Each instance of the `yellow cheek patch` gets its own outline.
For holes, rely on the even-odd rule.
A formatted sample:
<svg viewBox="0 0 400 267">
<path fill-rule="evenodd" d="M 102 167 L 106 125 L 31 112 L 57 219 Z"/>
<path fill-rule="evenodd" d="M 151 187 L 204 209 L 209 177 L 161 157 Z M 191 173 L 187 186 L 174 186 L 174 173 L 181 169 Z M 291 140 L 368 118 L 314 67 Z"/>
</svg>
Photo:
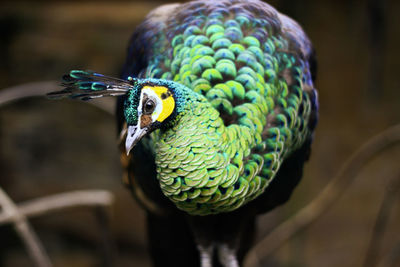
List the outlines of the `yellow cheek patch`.
<svg viewBox="0 0 400 267">
<path fill-rule="evenodd" d="M 157 119 L 157 121 L 162 122 L 171 115 L 175 107 L 175 101 L 172 95 L 172 94 L 167 87 L 159 86 L 153 86 L 155 87 L 151 87 L 151 88 L 157 95 L 162 101 L 163 107 Z"/>
<path fill-rule="evenodd" d="M 169 95 L 166 99 L 163 100 L 163 109 L 160 115 L 157 120 L 161 122 L 162 122 L 171 115 L 175 107 L 175 102 L 173 97 L 171 96 L 173 95 Z"/>
</svg>

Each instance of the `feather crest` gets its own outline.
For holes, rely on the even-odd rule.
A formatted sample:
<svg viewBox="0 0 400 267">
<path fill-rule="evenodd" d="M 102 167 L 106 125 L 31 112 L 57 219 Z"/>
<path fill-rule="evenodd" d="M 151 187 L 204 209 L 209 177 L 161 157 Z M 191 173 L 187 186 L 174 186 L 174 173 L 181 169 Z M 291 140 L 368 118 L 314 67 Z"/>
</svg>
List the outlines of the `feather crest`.
<svg viewBox="0 0 400 267">
<path fill-rule="evenodd" d="M 92 71 L 82 70 L 72 70 L 70 73 L 63 76 L 61 85 L 66 88 L 62 90 L 46 94 L 50 98 L 62 98 L 67 97 L 74 98 L 78 98 L 82 100 L 87 100 L 107 96 L 117 96 L 126 94 L 128 90 L 132 89 L 137 82 L 137 79 L 130 77 L 126 80 L 116 78 L 103 75 Z"/>
</svg>

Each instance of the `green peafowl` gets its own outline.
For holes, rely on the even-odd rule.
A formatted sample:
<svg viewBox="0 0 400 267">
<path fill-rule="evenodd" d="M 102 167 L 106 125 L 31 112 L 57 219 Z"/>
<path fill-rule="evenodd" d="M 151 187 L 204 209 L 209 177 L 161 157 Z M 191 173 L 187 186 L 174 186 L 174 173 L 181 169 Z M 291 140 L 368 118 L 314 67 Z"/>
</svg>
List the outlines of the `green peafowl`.
<svg viewBox="0 0 400 267">
<path fill-rule="evenodd" d="M 50 97 L 71 97 L 85 100 L 107 96 L 118 96 L 117 105 L 118 126 L 121 138 L 122 163 L 126 170 L 124 180 L 136 199 L 146 210 L 150 252 L 155 266 L 239 266 L 254 239 L 256 217 L 287 201 L 301 178 L 304 163 L 308 158 L 318 115 L 317 93 L 313 85 L 315 77 L 316 65 L 313 49 L 309 39 L 297 23 L 267 4 L 257 0 L 203 0 L 179 4 L 164 5 L 152 11 L 134 33 L 129 46 L 127 58 L 121 79 L 106 76 L 90 71 L 73 70 L 63 78 L 64 91 L 49 93 Z"/>
</svg>

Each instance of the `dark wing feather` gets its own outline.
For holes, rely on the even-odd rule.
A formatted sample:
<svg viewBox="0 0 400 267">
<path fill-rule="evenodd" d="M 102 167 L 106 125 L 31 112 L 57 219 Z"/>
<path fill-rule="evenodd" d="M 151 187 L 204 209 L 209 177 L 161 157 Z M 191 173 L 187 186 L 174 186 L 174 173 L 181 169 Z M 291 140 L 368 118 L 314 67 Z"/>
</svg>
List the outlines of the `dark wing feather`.
<svg viewBox="0 0 400 267">
<path fill-rule="evenodd" d="M 76 70 L 72 70 L 69 74 L 64 75 L 61 85 L 65 87 L 63 90 L 55 92 L 48 93 L 47 96 L 51 98 L 64 98 L 62 97 L 78 98 L 82 100 L 87 100 L 107 96 L 116 96 L 125 95 L 128 90 L 132 89 L 136 81 L 136 79 L 131 78 L 129 81 L 107 76 L 91 71 Z"/>
</svg>

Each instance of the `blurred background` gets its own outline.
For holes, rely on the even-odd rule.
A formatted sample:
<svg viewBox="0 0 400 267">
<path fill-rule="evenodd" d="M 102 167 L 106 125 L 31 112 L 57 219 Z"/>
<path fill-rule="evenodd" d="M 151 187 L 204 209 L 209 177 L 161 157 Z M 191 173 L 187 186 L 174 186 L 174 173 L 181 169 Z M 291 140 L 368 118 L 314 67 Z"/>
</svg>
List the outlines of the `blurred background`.
<svg viewBox="0 0 400 267">
<path fill-rule="evenodd" d="M 317 86 L 320 99 L 320 120 L 316 133 L 311 159 L 306 166 L 303 179 L 289 202 L 259 220 L 260 236 L 264 235 L 313 199 L 333 177 L 351 154 L 370 138 L 392 125 L 400 122 L 400 13 L 400 2 L 393 0 L 305 0 L 301 1 L 271 0 L 270 4 L 297 20 L 307 32 L 317 51 L 318 65 Z M 150 266 L 146 245 L 144 214 L 121 183 L 122 172 L 120 167 L 116 128 L 113 116 L 92 105 L 77 101 L 50 101 L 42 97 L 34 97 L 0 106 L 0 185 L 9 195 L 16 202 L 77 189 L 105 189 L 114 193 L 116 200 L 110 211 L 111 234 L 115 244 L 114 266 Z M 0 90 L 25 83 L 56 80 L 71 69 L 91 69 L 109 75 L 118 76 L 123 64 L 129 38 L 134 29 L 151 9 L 169 1 L 36 1 L 2 0 L 0 6 Z M 342 197 L 322 216 L 305 230 L 298 233 L 264 262 L 265 266 L 362 266 L 365 257 L 376 217 L 391 180 L 399 173 L 400 148 L 393 147 L 366 165 L 354 181 L 346 187 Z M 30 220 L 55 266 L 102 266 L 101 236 L 94 213 L 87 208 L 75 208 L 34 218 Z M 11 225 L 0 225 L 0 267 L 33 266 L 20 240 Z M 382 246 L 376 253 L 380 259 L 400 245 L 400 197 L 391 207 L 387 223 L 382 234 Z"/>
</svg>

